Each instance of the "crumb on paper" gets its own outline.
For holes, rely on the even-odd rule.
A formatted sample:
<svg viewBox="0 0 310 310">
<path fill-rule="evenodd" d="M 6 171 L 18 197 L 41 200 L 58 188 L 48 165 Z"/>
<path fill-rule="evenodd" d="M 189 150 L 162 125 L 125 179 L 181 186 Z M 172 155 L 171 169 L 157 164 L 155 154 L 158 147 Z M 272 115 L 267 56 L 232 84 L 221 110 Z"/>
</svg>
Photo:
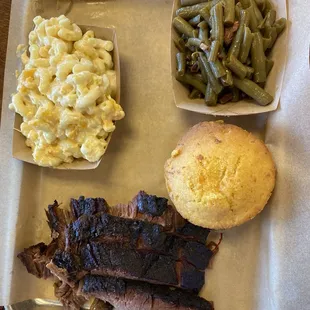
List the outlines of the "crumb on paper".
<svg viewBox="0 0 310 310">
<path fill-rule="evenodd" d="M 171 156 L 172 157 L 174 158 L 181 154 L 181 150 L 180 149 L 176 149 L 172 151 Z"/>
</svg>

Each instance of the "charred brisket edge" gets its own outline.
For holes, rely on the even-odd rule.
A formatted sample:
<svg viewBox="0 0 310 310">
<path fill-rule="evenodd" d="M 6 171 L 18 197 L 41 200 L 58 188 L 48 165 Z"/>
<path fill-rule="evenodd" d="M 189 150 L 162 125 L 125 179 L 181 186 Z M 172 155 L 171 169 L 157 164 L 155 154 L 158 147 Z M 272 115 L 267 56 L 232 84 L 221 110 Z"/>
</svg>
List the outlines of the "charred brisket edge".
<svg viewBox="0 0 310 310">
<path fill-rule="evenodd" d="M 164 212 L 168 209 L 168 199 L 162 197 L 158 197 L 154 195 L 150 195 L 143 191 L 140 191 L 136 197 L 138 212 L 147 214 L 151 216 L 162 216 Z"/>
<path fill-rule="evenodd" d="M 212 304 L 208 301 L 196 295 L 177 289 L 170 290 L 170 289 L 147 283 L 119 278 L 105 276 L 87 275 L 79 282 L 78 294 L 88 297 L 93 295 L 100 299 L 110 302 L 113 305 L 112 297 L 115 301 L 114 304 L 118 303 L 119 299 L 126 298 L 126 294 L 130 289 L 135 291 L 138 294 L 145 293 L 150 294 L 153 299 L 159 299 L 169 305 L 179 307 L 182 309 L 212 310 L 213 308 Z M 154 300 L 151 301 L 154 303 Z"/>
<path fill-rule="evenodd" d="M 99 241 L 105 243 L 113 242 L 137 250 L 151 251 L 163 255 L 173 256 L 178 260 L 185 260 L 196 268 L 202 270 L 206 268 L 213 253 L 203 244 L 193 241 L 184 240 L 182 236 L 164 232 L 160 225 L 138 220 L 127 219 L 99 213 L 95 215 L 87 217 L 81 217 L 76 221 L 68 226 L 66 230 L 66 250 L 75 253 L 80 246 L 91 241 Z M 199 252 L 199 256 L 194 252 Z"/>
<path fill-rule="evenodd" d="M 55 276 L 72 286 L 86 274 L 90 273 L 94 274 L 114 276 L 119 276 L 130 279 L 139 279 L 148 282 L 157 284 L 173 286 L 197 292 L 201 289 L 204 284 L 205 272 L 199 270 L 189 263 L 185 261 L 180 261 L 168 256 L 150 252 L 140 251 L 128 248 L 126 249 L 120 245 L 92 242 L 82 246 L 78 255 L 64 251 L 57 250 L 51 262 L 47 266 Z"/>
<path fill-rule="evenodd" d="M 79 218 L 80 216 L 85 215 L 91 215 L 95 214 L 99 212 L 108 212 L 109 208 L 108 204 L 104 198 L 85 198 L 84 196 L 80 196 L 77 200 L 72 198 L 70 201 L 70 205 L 71 215 L 72 219 L 75 220 Z"/>
</svg>

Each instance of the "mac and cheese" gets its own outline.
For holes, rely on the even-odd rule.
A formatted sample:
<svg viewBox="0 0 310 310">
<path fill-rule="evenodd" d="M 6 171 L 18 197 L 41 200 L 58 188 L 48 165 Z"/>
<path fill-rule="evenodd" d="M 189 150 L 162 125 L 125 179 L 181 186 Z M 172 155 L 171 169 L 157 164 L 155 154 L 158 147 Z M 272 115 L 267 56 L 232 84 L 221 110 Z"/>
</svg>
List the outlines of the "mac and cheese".
<svg viewBox="0 0 310 310">
<path fill-rule="evenodd" d="M 34 18 L 35 29 L 29 33 L 29 54 L 22 45 L 17 50 L 24 50 L 21 57 L 24 68 L 18 77 L 17 93 L 13 95 L 10 108 L 23 117 L 21 132 L 26 138 L 26 145 L 32 148 L 34 161 L 40 166 L 57 166 L 63 163 L 70 163 L 76 158 L 83 158 L 91 162 L 97 161 L 104 153 L 107 146 L 107 138 L 115 129 L 115 121 L 123 118 L 125 114 L 120 105 L 116 103 L 114 99 L 116 92 L 116 74 L 113 68 L 113 61 L 110 53 L 113 49 L 113 42 L 95 38 L 93 31 L 87 31 L 84 35 L 78 26 L 62 15 L 56 18 L 46 19 L 39 16 Z"/>
</svg>

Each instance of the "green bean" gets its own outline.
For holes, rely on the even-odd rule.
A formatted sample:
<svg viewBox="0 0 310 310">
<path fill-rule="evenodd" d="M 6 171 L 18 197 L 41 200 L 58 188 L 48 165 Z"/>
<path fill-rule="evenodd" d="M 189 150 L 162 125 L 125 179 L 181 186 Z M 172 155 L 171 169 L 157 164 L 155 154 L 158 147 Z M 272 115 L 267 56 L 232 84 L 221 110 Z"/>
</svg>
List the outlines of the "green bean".
<svg viewBox="0 0 310 310">
<path fill-rule="evenodd" d="M 202 76 L 201 73 L 196 73 L 191 75 L 196 79 L 198 79 L 201 83 L 202 81 L 205 85 L 206 87 L 207 83 L 204 83 Z"/>
<path fill-rule="evenodd" d="M 187 51 L 191 52 L 192 53 L 196 52 L 196 47 L 188 45 L 186 45 Z"/>
<path fill-rule="evenodd" d="M 206 7 L 211 7 L 211 2 L 204 2 L 195 5 L 182 7 L 180 8 L 176 11 L 176 15 L 181 17 L 186 20 L 188 20 L 198 15 L 200 10 Z"/>
<path fill-rule="evenodd" d="M 234 87 L 232 89 L 232 102 L 238 102 L 240 99 L 240 90 L 238 88 Z"/>
<path fill-rule="evenodd" d="M 198 58 L 199 67 L 201 72 L 203 82 L 206 84 L 208 84 L 208 76 L 206 72 L 203 67 L 203 64 L 200 58 Z"/>
<path fill-rule="evenodd" d="M 226 75 L 226 71 L 220 60 L 217 59 L 215 62 L 209 62 L 211 69 L 216 78 L 220 78 Z"/>
<path fill-rule="evenodd" d="M 263 14 L 266 15 L 270 10 L 274 8 L 272 2 L 271 4 L 270 0 L 265 0 L 265 5 L 264 9 L 262 9 Z"/>
<path fill-rule="evenodd" d="M 174 39 L 174 43 L 177 49 L 181 52 L 185 52 L 185 43 L 183 39 L 181 38 L 177 38 L 179 39 Z"/>
<path fill-rule="evenodd" d="M 237 59 L 238 57 L 240 52 L 241 46 L 241 44 L 243 40 L 244 32 L 247 20 L 248 20 L 249 14 L 247 10 L 241 10 L 240 13 L 240 24 L 236 34 L 229 49 L 227 56 L 228 58 L 232 55 L 234 55 Z"/>
<path fill-rule="evenodd" d="M 199 33 L 198 37 L 201 41 L 202 42 L 208 46 L 210 46 L 210 44 L 208 32 L 208 25 L 206 21 L 202 21 L 202 22 L 198 24 L 199 29 Z"/>
<path fill-rule="evenodd" d="M 206 85 L 199 79 L 190 74 L 186 73 L 183 76 L 176 72 L 176 79 L 181 83 L 190 85 L 197 89 L 202 93 L 205 94 L 206 89 Z"/>
<path fill-rule="evenodd" d="M 198 38 L 199 34 L 198 30 L 196 28 L 193 32 L 193 36 L 194 38 Z"/>
<path fill-rule="evenodd" d="M 273 97 L 263 89 L 256 84 L 252 81 L 248 79 L 246 79 L 242 80 L 235 77 L 233 77 L 233 82 L 236 87 L 252 98 L 259 104 L 265 106 L 269 104 L 273 101 Z"/>
<path fill-rule="evenodd" d="M 201 52 L 200 55 L 201 71 L 204 70 L 207 76 L 208 76 L 208 80 L 211 85 L 212 88 L 215 93 L 218 94 L 222 91 L 223 87 L 222 86 L 217 79 L 213 74 L 212 70 L 206 58 Z"/>
<path fill-rule="evenodd" d="M 218 56 L 219 59 L 223 59 L 227 57 L 227 56 L 226 52 L 224 48 L 222 48 L 219 53 Z"/>
<path fill-rule="evenodd" d="M 201 9 L 199 13 L 200 13 L 200 14 L 208 24 L 211 28 L 212 26 L 210 11 L 210 8 L 208 7 L 204 7 L 206 8 Z"/>
<path fill-rule="evenodd" d="M 197 26 L 198 28 L 203 29 L 208 31 L 209 29 L 208 23 L 204 20 L 200 22 Z M 208 38 L 208 35 L 207 36 Z"/>
<path fill-rule="evenodd" d="M 215 24 L 215 20 L 213 16 L 211 16 L 210 19 L 210 24 L 211 22 L 210 28 L 211 26 L 210 34 L 210 38 L 211 40 L 215 40 L 215 29 L 216 25 Z"/>
<path fill-rule="evenodd" d="M 219 3 L 222 3 L 224 1 L 222 0 L 210 0 L 212 1 L 209 0 L 210 5 L 210 9 Z"/>
<path fill-rule="evenodd" d="M 250 1 L 248 0 L 241 0 L 239 1 L 241 4 L 243 9 L 246 9 L 250 7 Z"/>
<path fill-rule="evenodd" d="M 266 61 L 266 75 L 268 76 L 272 69 L 274 65 L 274 61 L 270 59 L 267 58 Z"/>
<path fill-rule="evenodd" d="M 194 28 L 185 20 L 182 17 L 178 16 L 173 19 L 173 25 L 177 31 L 184 35 L 188 37 L 194 37 Z"/>
<path fill-rule="evenodd" d="M 214 63 L 217 59 L 218 54 L 220 49 L 220 45 L 219 41 L 215 40 L 216 41 L 212 41 L 210 50 L 210 54 L 208 60 L 209 61 L 213 61 Z"/>
<path fill-rule="evenodd" d="M 252 79 L 252 77 L 254 73 L 254 69 L 252 67 L 246 66 L 247 70 L 247 72 L 246 76 L 248 79 Z"/>
<path fill-rule="evenodd" d="M 277 38 L 277 32 L 276 27 L 266 27 L 264 30 L 264 35 L 266 38 L 270 38 L 270 43 L 268 47 L 270 49 L 272 48 Z"/>
<path fill-rule="evenodd" d="M 252 58 L 248 57 L 245 63 L 247 66 L 251 65 L 251 59 Z"/>
<path fill-rule="evenodd" d="M 189 38 L 186 44 L 186 46 L 191 46 L 200 47 L 200 46 L 202 42 L 200 39 L 196 38 Z"/>
<path fill-rule="evenodd" d="M 265 28 L 267 25 L 268 22 L 268 27 L 271 27 L 272 26 L 274 22 L 270 25 L 271 22 L 273 17 L 273 13 L 270 12 L 274 11 L 275 12 L 274 10 L 270 10 L 265 16 L 261 23 L 259 24 L 257 28 L 260 30 Z"/>
<path fill-rule="evenodd" d="M 251 57 L 252 65 L 254 69 L 254 82 L 259 83 L 265 82 L 266 80 L 266 59 L 264 51 L 262 35 L 258 32 L 256 32 L 255 34 L 254 32 L 253 40 L 251 48 Z"/>
<path fill-rule="evenodd" d="M 206 90 L 205 97 L 205 101 L 208 107 L 209 106 L 215 106 L 217 103 L 217 95 L 213 90 L 210 84 L 212 83 L 208 83 Z"/>
<path fill-rule="evenodd" d="M 202 16 L 198 15 L 194 17 L 187 22 L 192 26 L 197 26 L 201 21 L 201 17 Z"/>
<path fill-rule="evenodd" d="M 244 10 L 243 9 L 240 13 L 240 19 L 243 24 L 248 27 L 249 27 L 250 23 L 250 15 L 248 9 Z"/>
<path fill-rule="evenodd" d="M 255 0 L 256 4 L 259 8 L 262 12 L 263 11 L 265 6 L 265 0 Z"/>
<path fill-rule="evenodd" d="M 240 63 L 245 63 L 247 59 L 248 58 L 252 43 L 253 37 L 253 35 L 248 27 L 245 27 L 244 32 L 243 40 L 240 48 L 239 59 L 242 62 Z"/>
<path fill-rule="evenodd" d="M 278 35 L 285 29 L 287 21 L 285 18 L 282 18 L 278 20 L 274 23 L 274 26 L 276 29 Z"/>
<path fill-rule="evenodd" d="M 251 5 L 247 10 L 249 13 L 250 18 L 249 25 L 252 32 L 257 32 L 258 30 L 258 26 L 259 24 L 257 19 L 255 13 L 253 5 Z"/>
<path fill-rule="evenodd" d="M 212 8 L 210 12 L 213 19 L 213 24 L 214 28 L 212 28 L 212 36 L 215 40 L 219 42 L 220 46 L 223 46 L 224 37 L 224 33 L 223 14 L 223 7 L 221 3 L 219 3 L 212 7 Z"/>
<path fill-rule="evenodd" d="M 219 59 L 214 60 L 216 61 L 209 61 L 209 64 L 214 75 L 217 78 L 223 77 L 226 73 L 226 71 L 222 63 Z M 210 52 L 207 50 L 204 51 L 208 59 L 210 59 Z"/>
<path fill-rule="evenodd" d="M 273 9 L 271 9 L 266 15 L 261 23 L 259 24 L 258 28 L 261 29 L 266 27 L 270 27 L 273 26 L 274 23 L 276 19 L 276 11 Z"/>
<path fill-rule="evenodd" d="M 180 3 L 181 7 L 188 6 L 190 6 L 201 3 L 206 2 L 206 0 L 181 0 Z"/>
<path fill-rule="evenodd" d="M 233 79 L 232 74 L 230 70 L 226 69 L 226 75 L 220 78 L 222 85 L 226 87 L 227 86 L 232 86 L 233 84 Z"/>
<path fill-rule="evenodd" d="M 268 49 L 271 44 L 272 40 L 270 36 L 269 38 L 263 38 L 264 53 L 267 49 Z"/>
<path fill-rule="evenodd" d="M 255 16 L 256 16 L 257 23 L 259 24 L 263 21 L 263 17 L 258 7 L 257 6 L 256 2 L 254 0 L 250 0 L 251 7 L 252 5 L 253 7 Z"/>
<path fill-rule="evenodd" d="M 242 24 L 241 23 L 236 34 L 229 49 L 227 56 L 228 58 L 232 55 L 236 57 L 236 58 L 239 56 L 241 45 L 243 39 L 244 31 L 244 25 Z"/>
<path fill-rule="evenodd" d="M 246 76 L 248 71 L 246 66 L 241 63 L 234 55 L 231 55 L 229 59 L 227 60 L 226 65 L 235 75 L 241 79 L 244 79 Z"/>
<path fill-rule="evenodd" d="M 196 99 L 200 98 L 201 94 L 202 93 L 198 90 L 194 88 L 189 95 L 189 98 L 192 99 Z"/>
<path fill-rule="evenodd" d="M 186 69 L 186 58 L 185 53 L 178 53 L 176 54 L 177 66 L 177 71 L 182 77 L 185 73 Z"/>
<path fill-rule="evenodd" d="M 225 26 L 231 26 L 234 24 L 235 18 L 235 0 L 225 0 L 224 13 L 224 22 Z"/>
<path fill-rule="evenodd" d="M 242 6 L 240 2 L 238 2 L 235 6 L 235 14 L 236 20 L 240 20 L 240 11 L 242 10 Z"/>
</svg>

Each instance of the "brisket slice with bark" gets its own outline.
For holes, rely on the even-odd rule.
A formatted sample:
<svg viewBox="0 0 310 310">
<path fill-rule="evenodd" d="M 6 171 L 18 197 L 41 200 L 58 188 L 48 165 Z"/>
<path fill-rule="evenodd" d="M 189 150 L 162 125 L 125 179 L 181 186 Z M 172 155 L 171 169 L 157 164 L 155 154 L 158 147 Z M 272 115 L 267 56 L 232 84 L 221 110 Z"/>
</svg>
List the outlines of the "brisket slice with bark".
<svg viewBox="0 0 310 310">
<path fill-rule="evenodd" d="M 168 205 L 168 201 L 166 198 L 158 197 L 154 195 L 150 195 L 143 191 L 141 191 L 127 204 L 118 204 L 112 207 L 109 206 L 105 199 L 101 198 L 86 198 L 82 196 L 78 199 L 71 199 L 70 205 L 71 215 L 73 220 L 77 219 L 82 215 L 92 215 L 101 212 L 108 213 L 112 215 L 125 218 L 138 219 L 161 225 L 166 230 L 176 231 L 178 228 L 183 227 L 186 222 L 176 210 L 173 206 Z"/>
<path fill-rule="evenodd" d="M 176 210 L 173 206 L 168 205 L 168 201 L 166 198 L 158 197 L 154 195 L 148 195 L 145 191 L 141 191 L 127 204 L 119 204 L 115 206 L 110 208 L 109 212 L 111 215 L 128 218 L 145 220 L 146 221 L 159 224 L 166 228 L 164 230 L 175 230 L 180 226 L 184 225 L 185 221 Z"/>
<path fill-rule="evenodd" d="M 160 254 L 142 250 L 136 250 L 131 248 L 127 248 L 122 245 L 111 243 L 91 242 L 80 247 L 78 255 L 65 251 L 57 250 L 52 260 L 47 266 L 53 274 L 63 281 L 73 286 L 87 274 L 91 274 L 106 275 L 131 279 L 138 279 L 142 281 L 164 285 L 173 286 L 197 292 L 201 289 L 204 284 L 205 272 L 198 269 L 187 261 L 182 259 L 178 260 L 172 256 Z"/>
<path fill-rule="evenodd" d="M 87 275 L 80 283 L 78 293 L 86 297 L 94 296 L 97 298 L 108 302 L 118 310 L 134 310 L 132 309 L 155 310 L 213 310 L 211 303 L 195 295 L 176 289 L 171 289 L 137 281 L 125 280 L 120 278 L 96 276 L 92 275 Z"/>
<path fill-rule="evenodd" d="M 148 194 L 141 190 L 133 199 L 132 201 L 127 204 L 119 204 L 109 209 L 108 213 L 112 215 L 120 217 L 146 221 L 155 224 L 161 225 L 165 231 L 182 235 L 183 238 L 187 238 L 191 240 L 196 240 L 205 244 L 210 231 L 211 230 L 196 226 L 184 220 L 174 207 L 168 205 L 167 199 Z"/>
<path fill-rule="evenodd" d="M 53 242 L 48 245 L 43 243 L 39 243 L 28 248 L 25 248 L 23 252 L 19 253 L 17 256 L 25 266 L 28 272 L 34 275 L 38 278 L 42 278 L 46 279 L 53 276 L 52 275 L 47 267 L 46 269 L 46 264 L 50 261 L 55 252 L 57 248 L 57 243 Z"/>
<path fill-rule="evenodd" d="M 178 235 L 171 234 L 164 231 L 162 226 L 144 221 L 122 218 L 109 215 L 109 214 L 100 213 L 92 216 L 82 216 L 76 221 L 69 225 L 66 231 L 66 250 L 73 253 L 78 254 L 78 250 L 81 244 L 91 241 L 120 244 L 124 247 L 130 247 L 136 250 L 143 250 L 166 255 L 171 256 L 176 260 L 185 260 L 196 268 L 202 270 L 206 268 L 213 253 L 204 244 L 194 241 L 185 240 Z"/>
<path fill-rule="evenodd" d="M 47 216 L 49 225 L 51 229 L 53 241 L 48 245 L 41 243 L 25 250 L 18 255 L 21 260 L 25 265 L 28 271 L 39 277 L 48 278 L 51 274 L 45 266 L 47 261 L 58 256 L 59 267 L 50 263 L 56 270 L 55 274 L 66 281 L 70 279 L 76 279 L 90 273 L 100 273 L 122 277 L 127 273 L 132 278 L 140 277 L 139 268 L 143 271 L 143 275 L 148 278 L 149 282 L 160 283 L 164 281 L 171 283 L 177 283 L 177 286 L 197 289 L 203 285 L 203 273 L 198 270 L 201 262 L 198 252 L 203 246 L 197 242 L 205 243 L 210 230 L 197 227 L 185 221 L 174 208 L 168 205 L 166 199 L 153 196 L 142 191 L 127 205 L 117 205 L 111 209 L 103 198 L 85 198 L 81 196 L 78 200 L 72 199 L 70 205 L 70 211 L 62 210 L 56 201 L 48 207 Z M 145 225 L 136 242 L 132 244 L 126 236 L 116 242 L 117 237 L 111 233 L 111 238 L 101 235 L 90 242 L 75 242 L 69 250 L 76 253 L 65 253 L 65 228 L 85 214 L 89 217 L 97 213 L 115 215 L 125 218 L 138 219 L 158 226 Z M 55 291 L 56 295 L 65 305 L 65 309 L 79 309 L 74 287 L 70 287 L 65 283 L 59 282 L 56 286 Z M 183 243 L 177 242 L 179 236 L 183 239 Z M 162 292 L 171 291 L 166 286 Z M 105 265 L 112 267 L 106 272 Z M 169 235 L 162 239 L 163 232 Z M 133 267 L 127 262 L 134 262 Z M 165 275 L 170 274 L 167 281 Z M 155 309 L 165 309 L 163 306 Z M 192 261 L 196 257 L 199 261 Z M 56 248 L 60 249 L 55 254 Z M 105 258 L 101 257 L 105 252 Z M 134 261 L 138 258 L 138 264 Z M 190 254 L 195 252 L 196 256 Z"/>
<path fill-rule="evenodd" d="M 25 249 L 17 255 L 26 268 L 28 272 L 39 278 L 43 278 L 46 279 L 53 276 L 46 267 L 47 263 L 49 263 L 54 254 L 57 249 L 65 249 L 65 227 L 74 219 L 84 213 L 90 215 L 107 210 L 108 206 L 104 199 L 100 198 L 89 198 L 85 199 L 82 195 L 78 200 L 71 199 L 71 214 L 70 212 L 60 208 L 58 202 L 55 200 L 53 204 L 49 205 L 46 214 L 48 220 L 48 224 L 51 230 L 51 235 L 53 239 L 51 243 L 47 245 L 43 243 L 39 243 L 35 245 Z"/>
</svg>

